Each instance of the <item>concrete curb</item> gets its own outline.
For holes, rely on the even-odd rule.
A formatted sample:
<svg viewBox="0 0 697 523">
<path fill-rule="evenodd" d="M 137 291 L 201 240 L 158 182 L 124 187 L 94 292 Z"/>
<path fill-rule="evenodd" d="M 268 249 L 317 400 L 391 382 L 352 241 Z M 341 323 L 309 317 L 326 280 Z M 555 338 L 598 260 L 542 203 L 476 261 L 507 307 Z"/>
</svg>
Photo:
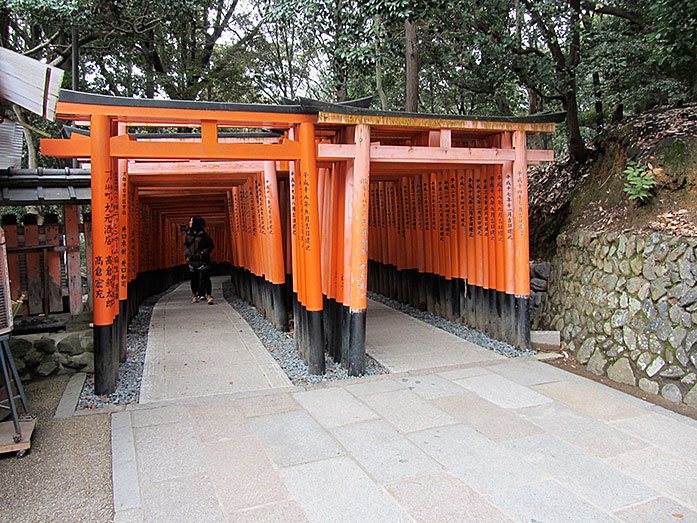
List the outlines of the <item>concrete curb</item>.
<svg viewBox="0 0 697 523">
<path fill-rule="evenodd" d="M 141 497 L 138 474 L 132 425 L 130 412 L 124 411 L 111 414 L 112 469 L 114 521 L 131 521 L 138 520 L 138 514 L 141 514 Z"/>
<path fill-rule="evenodd" d="M 54 416 L 56 418 L 67 418 L 75 415 L 76 409 L 86 377 L 86 373 L 78 372 L 71 377 L 64 391 L 60 401 L 56 409 Z"/>
</svg>

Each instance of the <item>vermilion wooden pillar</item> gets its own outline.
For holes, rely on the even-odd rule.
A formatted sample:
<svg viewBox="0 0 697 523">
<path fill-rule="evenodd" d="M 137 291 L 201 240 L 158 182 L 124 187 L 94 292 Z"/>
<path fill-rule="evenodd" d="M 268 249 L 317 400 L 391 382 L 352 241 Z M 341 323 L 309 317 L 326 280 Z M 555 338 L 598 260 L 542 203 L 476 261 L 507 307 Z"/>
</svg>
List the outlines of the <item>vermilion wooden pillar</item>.
<svg viewBox="0 0 697 523">
<path fill-rule="evenodd" d="M 364 124 L 360 124 L 355 126 L 355 143 L 356 151 L 353 166 L 353 179 L 351 205 L 350 288 L 350 337 L 348 369 L 350 375 L 362 375 L 365 369 L 365 347 L 367 291 L 368 243 L 369 178 L 370 170 L 370 127 Z"/>
<path fill-rule="evenodd" d="M 126 361 L 127 355 L 128 300 L 129 264 L 129 229 L 128 225 L 129 215 L 129 194 L 128 171 L 128 161 L 121 158 L 118 162 L 118 210 L 119 214 L 118 253 L 118 299 L 119 359 L 120 363 Z M 125 124 L 119 124 L 119 134 L 127 134 L 127 129 Z"/>
<path fill-rule="evenodd" d="M 110 153 L 111 121 L 107 116 L 93 115 L 91 119 L 91 182 L 92 216 L 93 282 L 95 383 L 95 393 L 100 394 L 109 394 L 115 390 L 118 370 L 118 348 L 114 344 L 114 307 L 118 305 L 118 290 L 117 267 L 114 261 L 113 246 L 118 243 L 118 182 L 117 173 L 113 171 Z"/>
<path fill-rule="evenodd" d="M 528 206 L 527 171 L 526 135 L 524 130 L 518 130 L 513 133 L 513 145 L 515 149 L 515 159 L 513 165 L 513 187 L 514 193 L 513 204 L 514 226 L 515 258 L 516 333 L 516 346 L 527 349 L 530 345 L 529 306 L 530 282 L 529 257 Z"/>
<path fill-rule="evenodd" d="M 271 266 L 267 279 L 272 283 L 272 289 L 271 293 L 273 317 L 271 321 L 278 329 L 287 330 L 288 319 L 286 304 L 284 298 L 283 287 L 285 283 L 285 272 L 283 252 L 283 242 L 279 203 L 279 197 L 276 167 L 276 162 L 267 160 L 264 164 L 264 179 L 265 205 L 267 212 L 267 231 L 268 235 Z"/>
<path fill-rule="evenodd" d="M 304 263 L 303 277 L 305 285 L 303 306 L 306 313 L 305 329 L 306 351 L 306 360 L 311 374 L 323 374 L 325 369 L 322 318 L 323 300 L 321 284 L 320 240 L 319 225 L 317 150 L 313 123 L 301 123 L 298 127 L 298 137 L 300 144 L 300 187 L 296 187 L 296 201 L 302 208 L 302 220 L 299 232 L 303 239 L 301 243 L 303 248 L 302 256 Z"/>
</svg>

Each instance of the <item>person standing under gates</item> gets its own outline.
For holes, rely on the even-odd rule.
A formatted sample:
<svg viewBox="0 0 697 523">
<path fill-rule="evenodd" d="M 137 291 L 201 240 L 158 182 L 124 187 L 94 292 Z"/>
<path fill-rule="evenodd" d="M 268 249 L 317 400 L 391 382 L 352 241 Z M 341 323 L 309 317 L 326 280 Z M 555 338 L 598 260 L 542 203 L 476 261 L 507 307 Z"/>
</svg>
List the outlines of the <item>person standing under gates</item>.
<svg viewBox="0 0 697 523">
<path fill-rule="evenodd" d="M 193 216 L 190 221 L 188 230 L 185 237 L 185 252 L 191 277 L 192 303 L 202 300 L 206 300 L 208 304 L 213 304 L 214 300 L 212 296 L 211 275 L 212 270 L 211 253 L 214 247 L 213 241 L 210 236 L 205 230 L 205 219 L 200 216 Z"/>
</svg>

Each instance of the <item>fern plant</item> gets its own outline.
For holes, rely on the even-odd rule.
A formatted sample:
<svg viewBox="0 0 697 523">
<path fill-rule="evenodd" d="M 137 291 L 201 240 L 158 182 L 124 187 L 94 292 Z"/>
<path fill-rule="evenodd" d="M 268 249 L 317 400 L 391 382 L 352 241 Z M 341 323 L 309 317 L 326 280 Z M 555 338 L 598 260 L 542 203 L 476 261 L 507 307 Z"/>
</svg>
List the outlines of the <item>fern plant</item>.
<svg viewBox="0 0 697 523">
<path fill-rule="evenodd" d="M 626 176 L 626 180 L 624 186 L 624 191 L 628 196 L 628 200 L 637 200 L 641 204 L 648 202 L 653 194 L 653 190 L 656 184 L 653 166 L 649 164 L 642 165 L 634 161 L 629 161 L 626 166 L 623 172 Z"/>
</svg>

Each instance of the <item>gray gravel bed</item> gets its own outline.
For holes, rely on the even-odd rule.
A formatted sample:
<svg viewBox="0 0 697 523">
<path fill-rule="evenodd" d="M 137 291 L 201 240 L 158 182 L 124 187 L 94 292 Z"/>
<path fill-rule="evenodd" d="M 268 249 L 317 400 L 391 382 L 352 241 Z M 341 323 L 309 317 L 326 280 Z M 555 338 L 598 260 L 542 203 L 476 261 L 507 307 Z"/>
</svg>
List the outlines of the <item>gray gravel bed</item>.
<svg viewBox="0 0 697 523">
<path fill-rule="evenodd" d="M 436 327 L 479 346 L 510 358 L 535 355 L 537 352 L 531 349 L 521 350 L 498 340 L 496 340 L 478 331 L 457 323 L 451 321 L 430 312 L 422 311 L 406 304 L 401 303 L 395 300 L 373 292 L 368 292 L 369 299 L 376 301 Z"/>
<path fill-rule="evenodd" d="M 293 334 L 277 330 L 257 309 L 234 294 L 231 282 L 227 281 L 223 283 L 223 293 L 226 300 L 247 322 L 265 347 L 286 373 L 291 381 L 295 384 L 314 384 L 324 382 L 349 379 L 354 378 L 348 375 L 347 370 L 333 360 L 329 355 L 325 354 L 325 364 L 326 370 L 324 375 L 314 375 L 309 373 L 306 365 L 295 348 L 295 342 Z M 387 370 L 374 359 L 366 355 L 366 375 L 388 374 Z"/>
<path fill-rule="evenodd" d="M 166 291 L 148 298 L 140 305 L 138 312 L 129 325 L 127 337 L 127 360 L 119 365 L 119 375 L 115 392 L 108 395 L 95 395 L 94 390 L 94 374 L 88 374 L 79 399 L 77 410 L 93 409 L 111 406 L 131 404 L 138 402 L 147 345 L 149 327 L 153 310 L 160 298 L 177 288 L 180 284 L 175 284 Z"/>
</svg>

